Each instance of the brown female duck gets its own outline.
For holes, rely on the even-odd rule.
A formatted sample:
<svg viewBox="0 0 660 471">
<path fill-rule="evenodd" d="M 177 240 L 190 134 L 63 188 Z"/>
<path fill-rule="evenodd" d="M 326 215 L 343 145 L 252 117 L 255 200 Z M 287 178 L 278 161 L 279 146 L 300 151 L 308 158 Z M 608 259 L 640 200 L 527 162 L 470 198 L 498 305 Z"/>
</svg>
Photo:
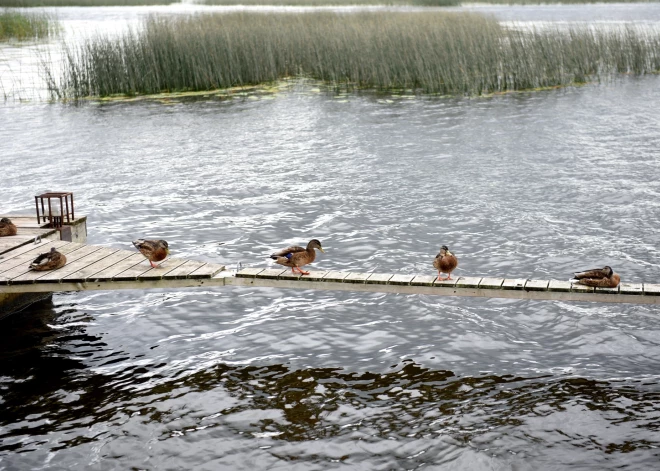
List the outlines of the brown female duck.
<svg viewBox="0 0 660 471">
<path fill-rule="evenodd" d="M 13 224 L 11 220 L 7 218 L 2 218 L 0 221 L 0 237 L 5 236 L 12 236 L 17 234 L 17 227 Z"/>
<path fill-rule="evenodd" d="M 58 269 L 64 266 L 67 260 L 65 255 L 57 251 L 55 247 L 52 247 L 50 251 L 42 254 L 37 257 L 30 265 L 30 269 L 37 271 L 44 271 Z"/>
<path fill-rule="evenodd" d="M 574 277 L 573 281 L 578 284 L 594 287 L 613 288 L 617 287 L 620 282 L 620 276 L 612 271 L 612 267 L 606 266 L 601 269 L 593 269 L 574 273 Z"/>
<path fill-rule="evenodd" d="M 169 254 L 169 248 L 168 243 L 164 240 L 151 240 L 139 239 L 132 242 L 135 247 L 139 250 L 141 254 L 145 256 L 153 268 L 160 266 L 153 263 L 164 260 Z"/>
<path fill-rule="evenodd" d="M 438 271 L 438 280 L 451 280 L 451 272 L 457 267 L 458 263 L 457 257 L 452 253 L 449 250 L 447 246 L 443 245 L 439 252 L 434 260 L 433 265 Z M 447 278 L 442 278 L 440 273 L 447 273 Z"/>
<path fill-rule="evenodd" d="M 305 248 L 298 246 L 291 246 L 272 254 L 270 258 L 274 260 L 278 264 L 289 267 L 291 267 L 293 273 L 297 272 L 304 275 L 309 274 L 309 272 L 303 271 L 300 267 L 313 262 L 316 256 L 315 249 L 317 249 L 324 253 L 325 253 L 321 245 L 320 241 L 316 239 L 311 239 Z"/>
</svg>

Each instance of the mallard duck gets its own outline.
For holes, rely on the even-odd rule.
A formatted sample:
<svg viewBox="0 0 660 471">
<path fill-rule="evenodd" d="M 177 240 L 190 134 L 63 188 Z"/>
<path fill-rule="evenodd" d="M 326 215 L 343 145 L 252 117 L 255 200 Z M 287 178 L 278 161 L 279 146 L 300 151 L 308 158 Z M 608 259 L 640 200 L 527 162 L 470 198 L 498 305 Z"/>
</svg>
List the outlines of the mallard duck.
<svg viewBox="0 0 660 471">
<path fill-rule="evenodd" d="M 154 262 L 158 262 L 164 260 L 169 254 L 169 248 L 168 243 L 164 240 L 151 240 L 139 239 L 132 242 L 135 247 L 139 250 L 141 254 L 145 256 L 153 268 L 160 266 L 153 263 Z"/>
<path fill-rule="evenodd" d="M 42 254 L 37 257 L 30 265 L 30 269 L 37 271 L 44 271 L 58 269 L 64 266 L 67 260 L 65 255 L 57 251 L 55 247 L 52 247 L 50 251 Z"/>
<path fill-rule="evenodd" d="M 291 267 L 293 273 L 297 272 L 303 275 L 309 274 L 310 273 L 300 269 L 300 267 L 311 263 L 315 260 L 316 254 L 314 249 L 317 249 L 324 253 L 325 253 L 321 245 L 320 241 L 316 239 L 311 239 L 305 248 L 298 246 L 291 246 L 272 254 L 270 258 L 274 260 L 278 264 L 289 267 Z"/>
<path fill-rule="evenodd" d="M 2 218 L 0 221 L 0 237 L 5 236 L 12 236 L 17 234 L 17 228 L 12 222 L 9 218 Z"/>
<path fill-rule="evenodd" d="M 614 288 L 618 286 L 620 282 L 620 276 L 612 271 L 612 267 L 606 266 L 601 269 L 593 269 L 574 273 L 574 279 L 572 281 L 578 284 L 594 287 Z"/>
<path fill-rule="evenodd" d="M 457 267 L 458 263 L 457 257 L 452 253 L 449 250 L 447 246 L 443 245 L 434 260 L 433 265 L 438 271 L 438 280 L 451 280 L 451 272 Z M 442 278 L 440 273 L 446 273 L 448 274 L 447 278 Z"/>
</svg>

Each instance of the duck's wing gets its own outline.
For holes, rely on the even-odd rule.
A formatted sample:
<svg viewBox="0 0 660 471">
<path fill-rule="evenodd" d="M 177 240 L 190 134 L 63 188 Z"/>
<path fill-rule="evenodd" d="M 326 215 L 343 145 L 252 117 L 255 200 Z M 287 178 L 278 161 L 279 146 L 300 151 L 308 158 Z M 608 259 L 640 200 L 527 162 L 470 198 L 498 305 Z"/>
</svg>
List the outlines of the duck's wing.
<svg viewBox="0 0 660 471">
<path fill-rule="evenodd" d="M 579 280 L 584 279 L 598 279 L 609 278 L 607 274 L 604 269 L 601 268 L 597 269 L 592 269 L 574 273 L 574 278 Z"/>
<path fill-rule="evenodd" d="M 31 266 L 37 266 L 42 265 L 46 263 L 50 260 L 51 253 L 47 251 L 47 253 L 40 254 L 37 258 L 35 258 L 31 264 Z"/>
<path fill-rule="evenodd" d="M 292 254 L 300 252 L 305 252 L 306 250 L 307 249 L 299 246 L 291 246 L 286 248 L 272 254 L 271 254 L 270 258 L 275 259 L 279 257 L 285 257 L 289 258 Z"/>
</svg>

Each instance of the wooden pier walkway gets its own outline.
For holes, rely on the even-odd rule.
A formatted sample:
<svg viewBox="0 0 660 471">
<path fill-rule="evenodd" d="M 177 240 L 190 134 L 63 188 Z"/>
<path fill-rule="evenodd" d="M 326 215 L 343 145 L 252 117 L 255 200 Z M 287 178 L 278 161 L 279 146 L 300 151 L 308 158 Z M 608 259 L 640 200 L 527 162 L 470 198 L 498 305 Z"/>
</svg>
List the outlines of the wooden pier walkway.
<svg viewBox="0 0 660 471">
<path fill-rule="evenodd" d="M 133 251 L 54 240 L 49 240 L 39 245 L 27 244 L 0 255 L 0 294 L 101 290 L 236 286 L 371 292 L 449 296 L 619 303 L 660 304 L 660 284 L 641 284 L 622 283 L 615 289 L 592 288 L 564 281 L 492 278 L 488 277 L 459 277 L 450 281 L 438 281 L 434 275 L 390 274 L 326 271 L 311 271 L 309 275 L 292 274 L 290 269 L 268 268 L 246 268 L 236 272 L 226 270 L 222 265 L 178 258 L 167 259 L 160 268 L 152 268 L 141 254 Z M 52 245 L 67 256 L 68 262 L 63 268 L 49 272 L 35 272 L 28 269 L 29 263 L 40 253 L 48 251 Z"/>
</svg>

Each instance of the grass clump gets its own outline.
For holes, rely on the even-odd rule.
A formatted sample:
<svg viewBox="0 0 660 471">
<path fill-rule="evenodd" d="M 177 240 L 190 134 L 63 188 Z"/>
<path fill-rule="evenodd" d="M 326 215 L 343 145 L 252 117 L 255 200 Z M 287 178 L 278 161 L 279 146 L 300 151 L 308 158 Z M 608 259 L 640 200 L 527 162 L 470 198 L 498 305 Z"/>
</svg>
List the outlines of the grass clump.
<svg viewBox="0 0 660 471">
<path fill-rule="evenodd" d="M 0 10 L 0 41 L 6 41 L 12 39 L 21 41 L 24 40 L 32 40 L 47 37 L 56 29 L 56 23 L 49 15 L 41 13 L 27 13 L 9 10 Z"/>
<path fill-rule="evenodd" d="M 412 89 L 427 93 L 472 95 L 566 85 L 619 72 L 640 74 L 660 70 L 660 34 L 644 32 L 629 28 L 615 29 L 574 28 L 567 30 L 522 31 L 503 28 L 494 18 L 471 13 L 429 12 L 424 13 L 368 12 L 346 14 L 317 12 L 273 14 L 253 13 L 207 14 L 180 17 L 150 17 L 142 29 L 117 39 L 97 38 L 67 52 L 63 78 L 49 84 L 54 96 L 64 98 L 95 96 L 151 94 L 169 91 L 199 91 L 272 82 L 285 77 L 302 76 L 324 81 L 337 87 L 385 90 Z"/>
<path fill-rule="evenodd" d="M 151 5 L 162 5 L 175 3 L 179 3 L 180 0 L 0 0 L 0 7 L 50 7 L 73 6 L 88 6 L 92 7 L 107 6 L 128 6 Z"/>
</svg>

